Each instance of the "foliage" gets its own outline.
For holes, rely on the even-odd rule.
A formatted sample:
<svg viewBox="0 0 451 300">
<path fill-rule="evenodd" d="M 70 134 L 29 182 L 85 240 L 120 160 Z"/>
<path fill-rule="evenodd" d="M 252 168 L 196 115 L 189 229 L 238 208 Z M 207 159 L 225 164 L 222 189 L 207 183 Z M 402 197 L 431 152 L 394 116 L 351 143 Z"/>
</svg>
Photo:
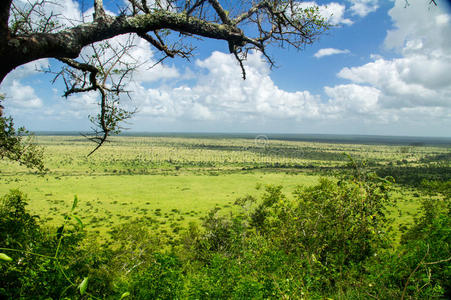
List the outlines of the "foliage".
<svg viewBox="0 0 451 300">
<path fill-rule="evenodd" d="M 64 225 L 57 230 L 45 227 L 27 211 L 27 198 L 20 191 L 12 191 L 0 200 L 1 252 L 7 256 L 0 256 L 1 296 L 8 298 L 46 297 L 59 298 L 84 298 L 186 299 L 245 299 L 252 298 L 301 299 L 365 299 L 369 298 L 390 299 L 426 299 L 434 297 L 449 297 L 451 225 L 448 181 L 423 181 L 424 195 L 421 210 L 402 236 L 400 242 L 396 243 L 390 230 L 394 202 L 391 178 L 380 178 L 360 164 L 351 161 L 352 172 L 333 178 L 322 178 L 315 185 L 297 186 L 291 195 L 280 185 L 256 185 L 257 193 L 236 199 L 234 207 L 226 211 L 218 206 L 202 217 L 202 223 L 191 222 L 187 228 L 172 231 L 171 235 L 162 233 L 169 228 L 156 217 L 165 213 L 170 220 L 184 216 L 181 210 L 173 209 L 170 214 L 161 210 L 151 211 L 152 215 L 133 219 L 111 228 L 110 239 L 99 241 L 98 236 L 87 236 L 78 217 L 78 198 L 74 199 L 72 209 L 63 218 Z"/>
<path fill-rule="evenodd" d="M 0 159 L 8 159 L 16 162 L 29 168 L 33 168 L 41 172 L 46 171 L 43 160 L 43 149 L 37 146 L 32 135 L 22 127 L 17 130 L 15 129 L 12 117 L 5 117 L 0 115 Z"/>
<path fill-rule="evenodd" d="M 315 298 L 319 297 L 358 298 L 397 298 L 402 297 L 425 298 L 448 294 L 449 269 L 446 265 L 450 258 L 449 239 L 449 211 L 443 210 L 443 202 L 440 214 L 428 204 L 423 210 L 430 213 L 417 220 L 398 248 L 393 250 L 392 235 L 388 230 L 390 223 L 387 217 L 387 211 L 393 203 L 390 199 L 390 181 L 371 174 L 360 174 L 360 176 L 336 180 L 324 179 L 316 186 L 296 189 L 293 202 L 283 195 L 280 186 L 268 186 L 260 201 L 248 196 L 237 200 L 237 204 L 243 206 L 243 212 L 236 215 L 218 215 L 216 211 L 211 212 L 200 229 L 192 224 L 186 235 L 181 254 L 189 263 L 191 269 L 188 273 L 190 295 L 196 298 L 267 298 L 300 297 Z M 428 261 L 423 260 L 427 251 Z M 418 264 L 422 267 L 413 272 Z M 415 233 L 420 229 L 421 234 Z"/>
<path fill-rule="evenodd" d="M 46 254 L 51 246 L 55 245 L 54 238 L 48 239 L 44 233 L 40 230 L 36 220 L 36 216 L 32 216 L 26 211 L 27 199 L 25 195 L 17 190 L 12 190 L 11 192 L 0 199 L 0 243 L 3 252 L 6 248 L 17 249 L 21 250 L 7 254 L 13 259 L 10 263 L 0 265 L 1 281 L 4 283 L 0 289 L 0 296 L 7 298 L 17 298 L 25 296 L 40 295 L 53 295 L 53 288 L 61 287 L 62 277 L 59 273 L 54 272 L 56 265 L 51 259 L 44 257 L 42 259 L 31 254 L 36 251 L 41 251 Z"/>
<path fill-rule="evenodd" d="M 30 215 L 26 210 L 27 200 L 25 195 L 18 190 L 11 190 L 10 193 L 0 198 L 0 218 L 1 222 L 0 231 L 0 240 L 3 246 L 14 247 L 26 247 L 31 248 L 34 247 L 28 243 L 31 241 L 36 240 L 39 235 L 37 220 L 38 217 Z"/>
<path fill-rule="evenodd" d="M 422 183 L 429 181 L 436 181 L 440 182 L 445 181 L 451 181 L 451 165 L 439 164 L 433 164 L 421 166 L 399 166 L 397 167 L 393 166 L 380 168 L 376 169 L 379 176 L 392 176 L 397 183 L 418 188 L 426 187 Z"/>
<path fill-rule="evenodd" d="M 0 289 L 0 296 L 7 299 L 24 298 L 42 298 L 47 297 L 58 298 L 64 295 L 76 292 L 73 280 L 78 278 L 82 275 L 76 273 L 74 257 L 78 257 L 77 248 L 84 235 L 77 230 L 78 225 L 68 229 L 67 222 L 57 230 L 55 234 L 50 234 L 47 230 L 40 227 L 36 220 L 36 216 L 32 216 L 25 208 L 28 203 L 27 196 L 15 189 L 0 199 L 0 227 L 1 231 L 0 242 L 1 251 L 8 253 L 12 259 L 9 263 L 0 264 L 1 281 L 4 283 Z M 75 200 L 72 211 L 76 205 Z"/>
<path fill-rule="evenodd" d="M 451 233 L 449 229 L 451 225 L 451 219 L 449 201 L 428 199 L 424 202 L 419 215 L 415 220 L 414 224 L 402 237 L 401 244 L 393 251 L 381 253 L 370 260 L 366 267 L 366 278 L 361 279 L 359 284 L 367 287 L 367 294 L 384 299 L 394 298 L 409 299 L 426 299 L 443 297 L 448 298 L 451 294 L 450 284 L 451 280 L 451 270 L 449 262 L 451 261 Z"/>
<path fill-rule="evenodd" d="M 138 273 L 133 273 L 132 278 L 132 282 L 130 290 L 130 294 L 136 299 L 177 299 L 181 296 L 183 288 L 182 266 L 179 260 L 176 256 L 163 254 L 156 252 L 150 260 L 148 268 Z"/>
<path fill-rule="evenodd" d="M 451 204 L 448 200 L 432 199 L 423 201 L 422 214 L 416 220 L 414 226 L 407 232 L 403 235 L 401 248 L 403 257 L 401 259 L 402 262 L 409 266 L 412 272 L 409 276 L 409 282 L 406 282 L 406 287 L 410 293 L 419 298 L 444 295 L 451 296 L 451 221 Z"/>
</svg>

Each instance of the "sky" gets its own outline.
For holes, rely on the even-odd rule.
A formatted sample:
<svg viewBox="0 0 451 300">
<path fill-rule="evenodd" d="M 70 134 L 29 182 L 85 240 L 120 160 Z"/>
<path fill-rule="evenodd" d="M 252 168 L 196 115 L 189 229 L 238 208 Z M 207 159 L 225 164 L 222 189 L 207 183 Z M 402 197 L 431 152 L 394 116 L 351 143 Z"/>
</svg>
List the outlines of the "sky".
<svg viewBox="0 0 451 300">
<path fill-rule="evenodd" d="M 132 56 L 146 62 L 138 70 L 128 88 L 131 92 L 131 99 L 122 99 L 127 106 L 136 107 L 138 112 L 125 126 L 130 131 L 163 132 L 220 132 L 344 134 L 451 137 L 451 8 L 445 0 L 436 1 L 439 7 L 432 6 L 427 0 L 347 0 L 343 1 L 303 1 L 303 6 L 318 5 L 321 13 L 334 26 L 314 43 L 301 50 L 270 48 L 269 52 L 276 62 L 276 67 L 272 69 L 259 53 L 251 53 L 245 63 L 247 79 L 243 81 L 238 63 L 228 52 L 227 44 L 220 41 L 205 40 L 196 42 L 195 56 L 188 62 L 180 59 L 168 60 L 154 68 L 150 68 L 157 60 L 157 52 L 137 37 Z M 65 99 L 61 96 L 64 91 L 62 82 L 52 83 L 52 76 L 35 70 L 48 67 L 57 68 L 59 64 L 50 58 L 22 66 L 10 73 L 0 86 L 0 92 L 6 96 L 4 103 L 6 113 L 13 116 L 16 124 L 32 131 L 87 131 L 91 126 L 87 115 L 96 115 L 98 98 L 96 93 L 80 94 Z M 62 0 L 56 9 L 65 16 L 76 18 L 93 10 L 83 1 Z M 114 12 L 114 4 L 107 2 L 108 8 Z"/>
</svg>

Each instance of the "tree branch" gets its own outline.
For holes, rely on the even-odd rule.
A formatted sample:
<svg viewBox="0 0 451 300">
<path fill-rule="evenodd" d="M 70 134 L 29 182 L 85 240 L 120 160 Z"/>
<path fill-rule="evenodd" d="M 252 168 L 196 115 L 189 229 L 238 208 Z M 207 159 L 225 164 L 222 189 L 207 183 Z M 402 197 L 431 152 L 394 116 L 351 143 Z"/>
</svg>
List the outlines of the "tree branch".
<svg viewBox="0 0 451 300">
<path fill-rule="evenodd" d="M 83 88 L 78 88 L 74 85 L 66 90 L 64 94 L 66 98 L 70 95 L 76 93 L 85 92 L 89 91 L 96 90 L 99 88 L 99 84 L 97 82 L 96 77 L 98 73 L 98 69 L 95 67 L 89 64 L 84 63 L 80 63 L 72 59 L 66 58 L 59 58 L 57 59 L 73 68 L 77 69 L 84 72 L 90 72 L 89 79 L 91 86 L 87 88 L 81 87 Z"/>
<path fill-rule="evenodd" d="M 287 44 L 299 49 L 312 42 L 328 25 L 316 9 L 302 9 L 292 0 L 259 0 L 244 13 L 233 16 L 221 5 L 219 0 L 191 0 L 184 1 L 164 0 L 157 1 L 135 0 L 128 0 L 131 6 L 122 7 L 118 16 L 111 16 L 104 11 L 103 0 L 93 0 L 94 8 L 93 21 L 70 27 L 62 30 L 58 22 L 57 14 L 48 13 L 46 0 L 32 2 L 25 8 L 17 6 L 10 0 L 0 3 L 0 56 L 2 60 L 0 67 L 0 82 L 15 68 L 23 64 L 43 58 L 55 58 L 68 65 L 55 74 L 55 79 L 62 78 L 66 86 L 65 97 L 82 92 L 96 91 L 100 93 L 100 114 L 90 118 L 95 126 L 94 135 L 88 138 L 98 145 L 89 155 L 96 151 L 106 140 L 109 135 L 119 133 L 121 128 L 119 123 L 129 118 L 134 112 L 120 108 L 120 94 L 129 92 L 125 89 L 127 80 L 131 80 L 134 71 L 139 65 L 135 58 L 130 56 L 128 51 L 135 46 L 132 34 L 125 43 L 120 43 L 116 46 L 108 40 L 117 36 L 131 33 L 136 34 L 163 53 L 164 58 L 178 56 L 189 59 L 193 48 L 185 43 L 185 37 L 197 38 L 201 37 L 226 41 L 229 47 L 229 52 L 234 55 L 242 71 L 243 80 L 247 77 L 243 62 L 250 50 L 260 51 L 273 67 L 273 62 L 266 52 L 266 47 L 273 42 L 282 47 Z M 93 54 L 89 55 L 81 54 L 82 49 L 91 45 Z M 9 30 L 8 17 L 10 13 L 14 16 Z M 170 33 L 179 33 L 177 38 Z M 249 36 L 242 31 L 248 30 Z"/>
<path fill-rule="evenodd" d="M 106 18 L 106 14 L 103 7 L 103 0 L 94 0 L 94 16 L 93 14 L 94 20 L 98 21 L 102 20 Z"/>
<path fill-rule="evenodd" d="M 262 1 L 253 6 L 253 7 L 246 12 L 235 18 L 232 22 L 233 25 L 236 25 L 247 19 L 261 9 L 268 6 L 268 4 L 266 1 Z"/>
<path fill-rule="evenodd" d="M 405 296 L 410 279 L 423 263 L 426 257 L 428 256 L 429 252 L 429 243 L 427 246 L 427 250 L 425 254 L 421 260 L 412 272 L 411 272 L 406 280 L 401 297 L 401 300 L 402 300 L 406 297 Z"/>
<path fill-rule="evenodd" d="M 111 38 L 125 33 L 154 31 L 160 29 L 168 29 L 209 38 L 231 41 L 235 43 L 242 44 L 249 40 L 242 34 L 242 32 L 230 26 L 221 24 L 213 23 L 193 17 L 187 19 L 185 14 L 175 13 L 167 11 L 156 11 L 152 14 L 140 15 L 129 17 L 120 16 L 103 19 L 101 23 L 96 21 L 84 24 L 56 33 L 36 33 L 14 37 L 9 40 L 5 49 L 0 49 L 0 54 L 4 59 L 5 63 L 0 66 L 0 81 L 13 69 L 18 66 L 41 58 L 60 57 L 76 58 L 80 53 L 82 48 L 90 44 Z M 17 55 L 20 51 L 23 55 Z"/>
<path fill-rule="evenodd" d="M 228 14 L 223 8 L 217 0 L 208 0 L 208 1 L 212 6 L 220 18 L 223 24 L 231 25 L 231 21 L 228 16 Z"/>
<path fill-rule="evenodd" d="M 3 41 L 8 39 L 9 37 L 9 31 L 8 22 L 10 14 L 10 10 L 12 2 L 12 0 L 2 0 L 4 1 L 0 1 L 0 39 Z"/>
<path fill-rule="evenodd" d="M 175 54 L 171 51 L 161 42 L 156 40 L 150 35 L 146 33 L 137 33 L 139 37 L 140 37 L 147 41 L 151 44 L 156 48 L 161 51 L 165 52 L 166 55 L 172 58 L 176 57 L 175 56 Z"/>
</svg>

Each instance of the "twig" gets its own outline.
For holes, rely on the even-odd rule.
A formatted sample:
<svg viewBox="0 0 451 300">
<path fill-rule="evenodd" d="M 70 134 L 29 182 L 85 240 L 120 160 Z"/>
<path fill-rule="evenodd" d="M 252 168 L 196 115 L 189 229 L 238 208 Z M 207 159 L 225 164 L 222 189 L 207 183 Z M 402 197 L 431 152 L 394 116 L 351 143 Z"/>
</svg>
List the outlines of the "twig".
<svg viewBox="0 0 451 300">
<path fill-rule="evenodd" d="M 401 300 L 404 300 L 405 294 L 410 280 L 413 275 L 419 268 L 423 263 L 423 262 L 429 253 L 429 243 L 427 246 L 427 250 L 425 254 L 414 270 L 412 271 L 408 277 L 404 286 L 404 288 L 401 296 Z"/>
</svg>

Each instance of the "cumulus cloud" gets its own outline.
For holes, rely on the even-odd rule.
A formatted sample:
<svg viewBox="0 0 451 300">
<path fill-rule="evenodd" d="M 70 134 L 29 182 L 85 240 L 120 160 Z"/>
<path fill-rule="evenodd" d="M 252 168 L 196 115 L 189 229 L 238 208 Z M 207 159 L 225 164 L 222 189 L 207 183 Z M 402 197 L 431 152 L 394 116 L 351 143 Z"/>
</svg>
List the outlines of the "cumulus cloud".
<svg viewBox="0 0 451 300">
<path fill-rule="evenodd" d="M 43 114 L 46 118 L 56 120 L 63 122 L 66 120 L 86 121 L 88 114 L 92 116 L 98 114 L 98 106 L 97 102 L 98 94 L 93 91 L 85 93 L 77 94 L 68 100 L 60 98 L 51 104 L 46 106 L 43 110 Z"/>
<path fill-rule="evenodd" d="M 341 78 L 349 80 L 353 83 L 324 87 L 324 96 L 313 94 L 307 90 L 291 92 L 284 91 L 275 84 L 270 76 L 270 69 L 258 53 L 250 54 L 246 63 L 247 79 L 243 81 L 237 64 L 232 55 L 214 51 L 209 58 L 195 61 L 195 65 L 199 68 L 195 83 L 191 86 L 181 85 L 175 87 L 163 86 L 156 88 L 146 88 L 142 85 L 136 86 L 134 98 L 139 99 L 140 117 L 177 122 L 200 121 L 204 124 L 220 124 L 221 128 L 237 128 L 238 124 L 252 124 L 253 128 L 258 124 L 274 122 L 283 128 L 289 128 L 295 126 L 308 126 L 333 129 L 344 128 L 348 131 L 357 132 L 366 128 L 367 132 L 379 133 L 402 124 L 411 124 L 408 126 L 419 126 L 425 122 L 430 126 L 440 126 L 440 119 L 449 117 L 449 100 L 435 90 L 417 83 L 421 78 L 412 79 L 415 70 L 407 59 L 385 60 L 379 57 L 373 62 L 359 67 L 345 68 L 338 74 Z M 434 77 L 430 77 L 429 81 L 435 84 Z M 401 125 L 397 132 L 404 132 Z M 437 76 L 432 70 L 431 76 Z M 429 76 L 426 71 L 422 76 Z M 378 132 L 376 128 L 384 128 Z"/>
<path fill-rule="evenodd" d="M 346 54 L 350 53 L 350 51 L 346 49 L 342 50 L 341 49 L 329 48 L 325 48 L 318 50 L 314 55 L 314 57 L 319 58 L 326 56 L 334 55 L 339 54 Z"/>
<path fill-rule="evenodd" d="M 48 59 L 43 59 L 23 65 L 17 68 L 4 79 L 0 88 L 0 93 L 5 94 L 5 100 L 4 105 L 8 112 L 11 111 L 27 109 L 35 109 L 43 106 L 43 102 L 41 98 L 36 95 L 36 92 L 34 87 L 28 84 L 24 84 L 23 80 L 31 76 L 39 74 L 39 70 L 47 68 L 48 64 Z"/>
<path fill-rule="evenodd" d="M 291 132 L 295 128 L 323 132 L 388 133 L 396 127 L 398 134 L 409 131 L 415 134 L 443 134 L 445 127 L 451 124 L 451 46 L 449 37 L 451 33 L 450 15 L 438 9 L 428 7 L 421 1 L 410 0 L 410 6 L 405 8 L 405 0 L 398 0 L 390 13 L 394 26 L 388 33 L 384 43 L 385 47 L 398 51 L 398 57 L 389 59 L 377 54 L 372 55 L 370 62 L 359 66 L 345 67 L 338 73 L 338 77 L 346 81 L 342 84 L 324 87 L 321 95 L 307 90 L 285 91 L 272 80 L 269 67 L 260 54 L 250 53 L 246 62 L 247 79 L 243 82 L 240 68 L 232 55 L 214 51 L 208 58 L 198 60 L 185 71 L 169 65 L 158 65 L 154 68 L 149 68 L 158 60 L 148 43 L 134 36 L 136 45 L 127 59 L 145 61 L 136 71 L 133 82 L 128 86 L 139 112 L 138 119 L 158 125 L 165 122 L 179 122 L 181 130 L 189 130 L 188 124 L 203 124 L 202 130 L 214 130 L 225 128 L 236 130 L 243 128 L 258 130 L 262 124 L 272 124 L 266 128 Z M 94 92 L 71 97 L 69 101 L 59 100 L 42 108 L 43 103 L 33 88 L 21 80 L 34 69 L 30 64 L 21 68 L 8 77 L 7 91 L 13 103 L 13 97 L 19 101 L 12 105 L 19 111 L 23 107 L 43 109 L 45 117 L 61 120 L 85 120 L 86 115 L 95 113 L 98 108 L 96 103 L 98 95 Z M 349 25 L 353 22 L 345 17 L 346 7 L 336 2 L 319 6 L 321 14 L 335 25 Z M 377 9 L 379 2 L 370 0 L 350 0 L 349 12 L 362 17 Z M 351 53 L 346 49 L 326 48 L 318 51 L 314 56 L 318 58 L 330 55 Z M 124 43 L 125 35 L 112 40 L 113 45 Z M 143 127 L 139 130 L 159 130 L 159 127 Z M 313 6 L 316 2 L 303 2 L 304 7 Z M 82 53 L 90 55 L 89 48 Z M 403 129 L 403 125 L 416 129 Z M 43 65 L 49 62 L 41 61 Z"/>
<path fill-rule="evenodd" d="M 350 9 L 353 15 L 356 15 L 360 17 L 364 17 L 370 13 L 376 11 L 379 7 L 378 0 L 348 0 L 351 4 L 351 5 Z"/>
<path fill-rule="evenodd" d="M 387 47 L 398 49 L 403 57 L 392 59 L 376 58 L 374 61 L 361 66 L 350 68 L 344 68 L 338 73 L 339 77 L 350 80 L 354 83 L 371 85 L 381 91 L 380 101 L 383 107 L 411 108 L 416 107 L 434 107 L 451 108 L 451 75 L 449 71 L 451 67 L 451 51 L 448 47 L 451 26 L 448 16 L 438 9 L 428 9 L 422 1 L 413 3 L 407 8 L 399 3 L 404 1 L 398 1 L 390 12 L 395 23 L 396 29 L 390 30 L 385 41 Z"/>
<path fill-rule="evenodd" d="M 420 130 L 417 134 L 436 128 L 440 128 L 440 134 L 448 134 L 445 128 L 451 126 L 451 75 L 449 71 L 451 67 L 451 46 L 449 37 L 451 33 L 450 15 L 435 7 L 429 7 L 422 1 L 410 1 L 410 5 L 406 9 L 404 1 L 398 0 L 389 12 L 394 24 L 394 28 L 388 31 L 384 44 L 387 48 L 397 50 L 401 57 L 391 59 L 387 59 L 379 55 L 371 55 L 372 61 L 360 66 L 343 68 L 337 76 L 352 83 L 333 87 L 326 87 L 325 92 L 329 98 L 329 110 L 346 112 L 354 116 L 362 114 L 376 122 L 391 124 L 392 128 L 397 127 L 393 124 L 403 124 L 407 127 L 414 126 Z"/>
<path fill-rule="evenodd" d="M 8 105 L 14 108 L 40 108 L 43 104 L 42 100 L 36 96 L 35 91 L 31 86 L 21 84 L 18 80 L 13 80 L 11 84 L 7 89 L 6 94 L 7 96 L 6 101 Z"/>
<path fill-rule="evenodd" d="M 363 114 L 378 114 L 380 91 L 374 87 L 357 85 L 355 84 L 348 84 L 346 85 L 340 85 L 332 87 L 325 87 L 325 92 L 329 99 L 328 108 L 330 112 L 350 114 L 349 113 L 360 115 Z"/>
<path fill-rule="evenodd" d="M 451 39 L 447 37 L 451 36 L 450 15 L 441 7 L 429 6 L 427 1 L 415 0 L 409 1 L 410 5 L 406 7 L 404 1 L 398 0 L 389 12 L 394 24 L 394 28 L 388 31 L 384 45 L 389 49 L 395 49 L 402 52 L 404 55 L 415 54 L 427 54 L 439 56 L 449 55 L 451 50 Z"/>
<path fill-rule="evenodd" d="M 296 119 L 315 118 L 319 113 L 318 109 L 319 97 L 313 95 L 307 91 L 300 91 L 292 93 L 284 91 L 275 85 L 269 75 L 269 68 L 259 53 L 249 54 L 246 64 L 247 80 L 242 80 L 240 70 L 233 56 L 219 52 L 213 52 L 211 56 L 203 60 L 197 60 L 196 64 L 202 71 L 197 80 L 196 84 L 190 87 L 184 85 L 174 88 L 169 88 L 160 87 L 156 89 L 140 87 L 136 92 L 140 94 L 136 98 L 142 99 L 140 103 L 140 113 L 146 115 L 171 118 L 176 119 L 180 118 L 190 120 L 228 120 L 232 122 L 239 122 L 257 118 L 282 119 Z"/>
<path fill-rule="evenodd" d="M 308 2 L 301 2 L 298 4 L 300 8 L 318 7 L 320 15 L 327 20 L 333 25 L 349 25 L 353 24 L 353 21 L 349 19 L 344 17 L 346 9 L 345 5 L 334 2 L 329 3 L 325 5 L 319 5 L 313 1 Z"/>
<path fill-rule="evenodd" d="M 14 80 L 20 80 L 28 77 L 31 76 L 39 74 L 41 70 L 44 70 L 48 68 L 49 64 L 49 60 L 47 59 L 41 59 L 23 65 L 18 67 L 11 72 L 10 72 L 6 78 L 6 82 L 11 82 Z M 5 80 L 2 84 L 2 87 L 4 84 Z"/>
</svg>

